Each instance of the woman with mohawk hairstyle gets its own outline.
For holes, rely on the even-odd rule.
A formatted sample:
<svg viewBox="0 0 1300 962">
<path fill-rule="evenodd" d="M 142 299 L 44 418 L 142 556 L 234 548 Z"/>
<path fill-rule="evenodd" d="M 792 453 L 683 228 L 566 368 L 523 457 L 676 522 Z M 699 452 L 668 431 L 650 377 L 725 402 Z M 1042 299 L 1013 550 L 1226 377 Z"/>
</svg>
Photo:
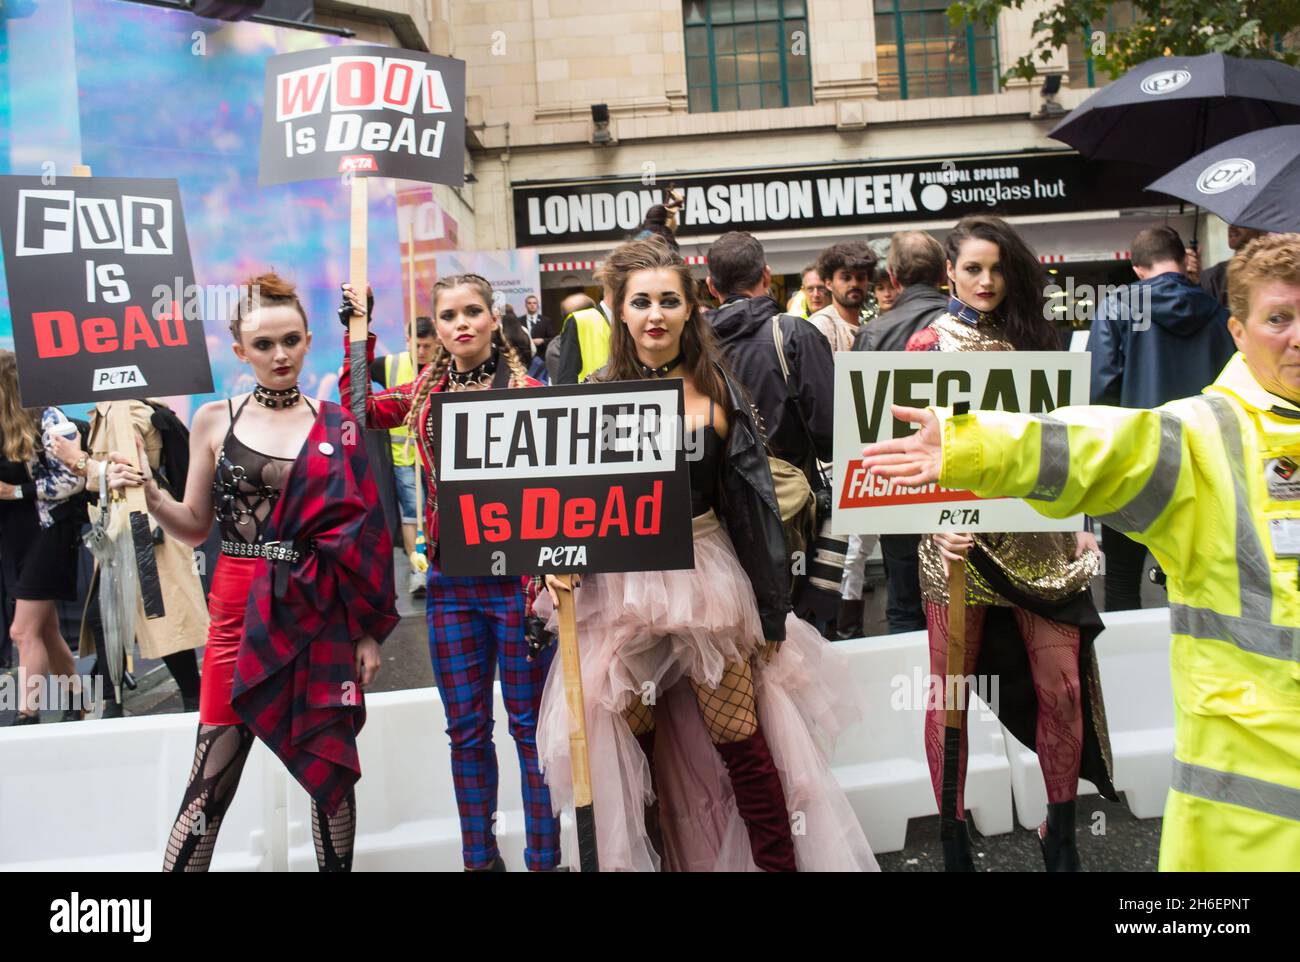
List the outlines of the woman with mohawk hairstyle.
<svg viewBox="0 0 1300 962">
<path fill-rule="evenodd" d="M 499 665 L 503 696 L 521 768 L 526 834 L 525 863 L 530 870 L 556 870 L 560 861 L 559 821 L 552 815 L 550 797 L 539 769 L 535 733 L 537 708 L 553 648 L 526 636 L 527 580 L 516 577 L 455 577 L 442 573 L 439 562 L 436 470 L 430 417 L 433 393 L 537 386 L 492 313 L 492 286 L 477 274 L 459 274 L 437 280 L 433 290 L 435 331 L 440 346 L 419 379 L 367 398 L 368 428 L 390 428 L 407 423 L 417 438 L 426 483 L 425 526 L 430 562 L 426 600 L 432 667 L 446 712 L 466 871 L 504 871 L 492 820 L 497 808 L 497 761 L 492 740 L 492 687 L 495 668 Z M 349 285 L 344 285 L 345 299 L 339 318 L 368 314 Z M 347 339 L 340 392 L 349 397 Z M 368 338 L 368 362 L 373 359 L 375 336 Z"/>
</svg>

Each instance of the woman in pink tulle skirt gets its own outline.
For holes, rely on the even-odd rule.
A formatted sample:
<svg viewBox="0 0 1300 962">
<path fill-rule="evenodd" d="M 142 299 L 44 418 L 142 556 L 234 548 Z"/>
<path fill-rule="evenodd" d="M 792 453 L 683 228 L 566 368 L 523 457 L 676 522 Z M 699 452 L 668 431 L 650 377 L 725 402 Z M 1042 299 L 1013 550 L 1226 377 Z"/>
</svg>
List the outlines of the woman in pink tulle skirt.
<svg viewBox="0 0 1300 962">
<path fill-rule="evenodd" d="M 810 627 L 789 614 L 789 565 L 761 432 L 743 390 L 724 369 L 682 257 L 654 239 L 623 244 L 607 260 L 602 277 L 613 306 L 609 362 L 597 377 L 608 381 L 670 376 L 683 378 L 693 514 L 694 570 L 589 575 L 575 594 L 599 860 L 603 871 L 877 870 L 877 866 L 853 810 L 828 768 L 834 737 L 860 714 L 844 658 Z M 557 812 L 573 803 L 568 739 L 571 723 L 558 664 L 545 685 L 537 727 L 538 751 Z M 554 598 L 564 585 L 548 577 L 549 594 L 540 595 L 535 611 L 555 629 Z"/>
</svg>

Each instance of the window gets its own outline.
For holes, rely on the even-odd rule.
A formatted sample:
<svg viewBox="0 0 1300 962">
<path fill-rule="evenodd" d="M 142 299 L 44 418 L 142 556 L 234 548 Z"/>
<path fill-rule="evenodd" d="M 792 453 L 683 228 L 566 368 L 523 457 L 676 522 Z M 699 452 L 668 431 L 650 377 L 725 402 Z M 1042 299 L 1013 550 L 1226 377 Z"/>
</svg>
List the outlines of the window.
<svg viewBox="0 0 1300 962">
<path fill-rule="evenodd" d="M 877 0 L 875 7 L 876 49 L 879 99 L 910 99 L 995 93 L 999 88 L 999 74 L 996 25 L 984 34 L 968 23 L 953 26 L 947 15 L 947 4 L 939 0 Z"/>
<path fill-rule="evenodd" d="M 1114 77 L 1096 70 L 1092 53 L 1094 28 L 1089 25 L 1082 36 L 1070 41 L 1067 46 L 1069 82 L 1071 86 L 1082 86 L 1093 87 L 1110 83 Z M 1131 0 L 1111 4 L 1108 8 L 1104 23 L 1097 28 L 1103 35 L 1094 39 L 1105 44 L 1110 34 L 1121 28 L 1127 28 L 1134 23 L 1134 10 Z"/>
<path fill-rule="evenodd" d="M 685 47 L 690 112 L 708 112 L 806 105 L 812 103 L 806 0 L 684 0 Z"/>
</svg>

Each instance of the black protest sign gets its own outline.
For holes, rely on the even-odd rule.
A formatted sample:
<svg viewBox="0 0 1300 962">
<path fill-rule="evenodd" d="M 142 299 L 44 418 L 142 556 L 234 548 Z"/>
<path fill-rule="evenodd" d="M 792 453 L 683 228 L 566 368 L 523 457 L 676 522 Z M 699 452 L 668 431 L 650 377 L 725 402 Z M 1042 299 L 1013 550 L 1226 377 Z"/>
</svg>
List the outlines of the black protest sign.
<svg viewBox="0 0 1300 962">
<path fill-rule="evenodd" d="M 654 380 L 501 391 L 433 394 L 432 424 L 437 465 L 438 533 L 441 570 L 450 575 L 474 576 L 685 569 L 694 568 L 689 476 L 682 431 L 683 393 L 681 380 Z"/>
<path fill-rule="evenodd" d="M 51 184 L 36 176 L 0 177 L 0 229 L 23 405 L 30 407 L 211 392 L 213 384 L 202 324 L 208 298 L 198 296 L 176 180 L 68 177 Z"/>
<path fill-rule="evenodd" d="M 259 182 L 264 186 L 304 180 L 331 178 L 350 172 L 358 176 L 379 176 L 460 186 L 464 181 L 465 104 L 465 62 L 409 50 L 353 44 L 271 56 L 266 66 Z"/>
</svg>

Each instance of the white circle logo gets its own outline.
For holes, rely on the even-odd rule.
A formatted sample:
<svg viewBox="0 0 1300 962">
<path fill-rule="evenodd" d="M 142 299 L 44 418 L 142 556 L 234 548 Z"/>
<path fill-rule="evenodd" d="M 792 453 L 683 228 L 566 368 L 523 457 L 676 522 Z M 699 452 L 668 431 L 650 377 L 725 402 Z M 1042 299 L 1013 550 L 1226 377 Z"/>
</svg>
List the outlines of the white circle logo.
<svg viewBox="0 0 1300 962">
<path fill-rule="evenodd" d="M 1184 69 L 1174 69 L 1157 72 L 1144 79 L 1140 85 L 1141 92 L 1151 95 L 1164 95 L 1180 89 L 1190 82 L 1191 78 L 1190 72 Z"/>
<path fill-rule="evenodd" d="M 948 194 L 944 187 L 938 184 L 929 184 L 922 189 L 920 195 L 920 201 L 927 210 L 937 211 L 945 207 L 948 201 Z"/>
<path fill-rule="evenodd" d="M 1243 158 L 1231 158 L 1214 163 L 1205 169 L 1198 177 L 1196 183 L 1197 191 L 1204 194 L 1218 194 L 1243 184 L 1254 185 L 1256 166 L 1251 160 Z"/>
</svg>

